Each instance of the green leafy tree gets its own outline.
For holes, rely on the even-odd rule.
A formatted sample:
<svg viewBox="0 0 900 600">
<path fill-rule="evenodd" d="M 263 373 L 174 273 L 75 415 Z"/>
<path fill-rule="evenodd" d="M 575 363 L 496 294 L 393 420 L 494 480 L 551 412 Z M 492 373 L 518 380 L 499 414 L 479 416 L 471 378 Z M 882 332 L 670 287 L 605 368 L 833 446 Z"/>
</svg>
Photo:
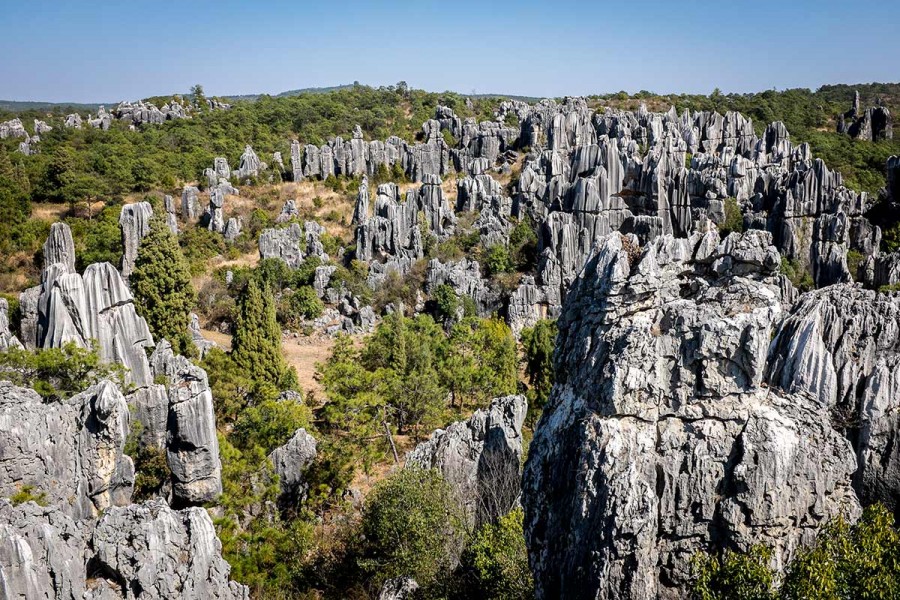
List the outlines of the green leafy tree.
<svg viewBox="0 0 900 600">
<path fill-rule="evenodd" d="M 484 259 L 484 263 L 489 275 L 494 275 L 502 273 L 507 273 L 513 271 L 513 264 L 510 255 L 509 249 L 504 244 L 497 244 L 488 248 L 485 253 Z"/>
<path fill-rule="evenodd" d="M 455 402 L 461 407 L 468 403 L 484 407 L 492 398 L 515 393 L 518 387 L 516 346 L 510 328 L 500 319 L 485 319 L 469 317 L 454 325 L 450 332 L 448 354 L 445 366 L 446 377 Z"/>
<path fill-rule="evenodd" d="M 457 316 L 457 312 L 460 304 L 458 296 L 452 286 L 445 284 L 441 284 L 434 290 L 433 297 L 436 307 L 437 316 L 439 321 L 444 322 L 455 320 Z"/>
<path fill-rule="evenodd" d="M 530 387 L 528 391 L 530 406 L 543 407 L 549 396 L 555 377 L 553 365 L 553 353 L 558 332 L 555 321 L 547 320 L 540 320 L 531 328 L 524 329 L 521 334 L 521 341 L 524 353 L 525 371 Z"/>
<path fill-rule="evenodd" d="M 188 354 L 194 352 L 189 330 L 190 312 L 196 302 L 196 294 L 191 283 L 190 271 L 178 245 L 176 238 L 161 219 L 155 218 L 148 234 L 141 242 L 130 281 L 136 304 L 140 313 L 146 320 L 156 339 L 167 339 L 178 353 Z"/>
<path fill-rule="evenodd" d="M 787 573 L 781 589 L 781 596 L 787 600 L 799 600 L 809 598 L 852 598 L 856 600 L 876 600 L 900 598 L 900 534 L 894 526 L 894 517 L 884 505 L 876 504 L 865 509 L 862 518 L 853 526 L 842 518 L 835 519 L 819 533 L 813 546 L 800 552 L 787 568 Z"/>
<path fill-rule="evenodd" d="M 84 349 L 71 342 L 60 348 L 39 349 L 34 351 L 16 348 L 0 353 L 0 380 L 7 380 L 17 385 L 32 388 L 42 396 L 50 400 L 60 400 L 71 396 L 82 391 L 104 379 L 111 379 L 125 390 L 125 369 L 121 365 L 104 363 L 95 349 Z"/>
<path fill-rule="evenodd" d="M 524 514 L 522 508 L 516 508 L 496 522 L 484 525 L 477 533 L 473 541 L 467 550 L 466 562 L 471 563 L 477 577 L 482 597 L 499 600 L 526 600 L 534 597 L 534 588 L 523 533 L 523 522 Z"/>
<path fill-rule="evenodd" d="M 235 318 L 235 328 L 232 343 L 232 355 L 234 362 L 248 378 L 282 387 L 288 379 L 291 371 L 285 361 L 281 351 L 281 331 L 276 318 L 275 300 L 269 290 L 260 286 L 255 279 L 250 279 L 239 298 Z"/>
<path fill-rule="evenodd" d="M 333 466 L 336 471 L 353 470 L 355 462 L 367 468 L 377 459 L 383 457 L 386 449 L 382 432 L 386 418 L 386 407 L 384 399 L 378 391 L 373 373 L 364 368 L 360 361 L 360 350 L 354 346 L 352 339 L 344 335 L 338 335 L 331 355 L 325 363 L 317 366 L 319 377 L 325 390 L 327 400 L 318 413 L 322 429 L 337 438 L 340 451 L 347 460 Z"/>
<path fill-rule="evenodd" d="M 777 596 L 774 586 L 775 576 L 769 565 L 771 558 L 771 551 L 763 546 L 754 546 L 746 553 L 726 551 L 720 555 L 696 554 L 692 562 L 692 572 L 694 579 L 691 597 L 694 600 L 775 600 Z"/>
<path fill-rule="evenodd" d="M 366 503 L 363 514 L 362 527 L 364 542 L 359 565 L 373 580 L 376 590 L 386 579 L 403 576 L 413 577 L 421 586 L 428 586 L 448 575 L 458 565 L 465 537 L 464 514 L 454 497 L 454 493 L 437 470 L 402 469 L 376 486 Z"/>
</svg>

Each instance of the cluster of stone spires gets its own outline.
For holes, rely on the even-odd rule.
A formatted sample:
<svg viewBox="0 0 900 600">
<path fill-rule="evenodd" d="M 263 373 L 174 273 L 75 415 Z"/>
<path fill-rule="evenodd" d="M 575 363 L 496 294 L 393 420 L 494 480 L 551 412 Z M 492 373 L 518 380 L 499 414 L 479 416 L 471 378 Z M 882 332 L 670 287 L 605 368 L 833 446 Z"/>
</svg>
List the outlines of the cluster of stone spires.
<svg viewBox="0 0 900 600">
<path fill-rule="evenodd" d="M 867 141 L 893 140 L 892 117 L 889 110 L 883 106 L 878 106 L 862 109 L 859 92 L 856 92 L 853 104 L 849 111 L 838 116 L 837 133 L 846 134 L 855 139 Z"/>
</svg>

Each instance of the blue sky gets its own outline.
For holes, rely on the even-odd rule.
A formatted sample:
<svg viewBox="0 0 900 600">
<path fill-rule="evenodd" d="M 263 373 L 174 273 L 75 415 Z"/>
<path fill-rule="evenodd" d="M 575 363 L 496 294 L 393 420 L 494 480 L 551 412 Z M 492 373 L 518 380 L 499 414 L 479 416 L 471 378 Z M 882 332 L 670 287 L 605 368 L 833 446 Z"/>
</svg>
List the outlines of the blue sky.
<svg viewBox="0 0 900 600">
<path fill-rule="evenodd" d="M 900 81 L 900 9 L 896 1 L 779 1 L 661 2 L 652 0 L 628 2 L 415 0 L 369 2 L 346 0 L 243 2 L 232 0 L 170 2 L 135 0 L 119 3 L 78 0 L 0 0 L 3 30 L 0 42 L 0 99 L 87 102 L 107 102 L 187 91 L 193 83 L 202 83 L 208 95 L 263 93 L 360 81 L 374 86 L 406 81 L 412 86 L 429 90 L 550 96 L 626 91 L 710 93 L 716 86 L 726 92 L 878 81 Z"/>
</svg>

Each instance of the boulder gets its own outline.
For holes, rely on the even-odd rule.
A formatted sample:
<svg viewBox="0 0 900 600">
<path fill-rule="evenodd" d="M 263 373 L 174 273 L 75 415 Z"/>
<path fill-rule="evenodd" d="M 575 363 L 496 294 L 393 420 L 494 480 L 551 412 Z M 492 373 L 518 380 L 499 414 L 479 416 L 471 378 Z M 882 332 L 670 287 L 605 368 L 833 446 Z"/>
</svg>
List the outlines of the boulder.
<svg viewBox="0 0 900 600">
<path fill-rule="evenodd" d="M 91 537 L 93 552 L 93 563 L 100 577 L 107 579 L 102 584 L 114 597 L 133 598 L 181 598 L 187 600 L 246 600 L 250 597 L 248 588 L 229 580 L 230 566 L 221 556 L 221 546 L 208 513 L 203 508 L 190 508 L 179 511 L 173 510 L 161 500 L 152 500 L 140 505 L 113 508 L 107 511 L 98 522 Z"/>
<path fill-rule="evenodd" d="M 527 410 L 527 401 L 523 395 L 493 399 L 489 408 L 477 411 L 470 419 L 452 424 L 445 430 L 436 430 L 428 441 L 418 445 L 406 458 L 406 467 L 437 468 L 453 489 L 472 523 L 476 526 L 490 522 L 504 515 L 518 504 L 520 489 L 520 468 L 522 453 L 522 426 Z"/>
<path fill-rule="evenodd" d="M 279 477 L 282 495 L 295 501 L 305 499 L 309 485 L 305 479 L 305 473 L 317 456 L 316 441 L 304 428 L 299 428 L 286 444 L 277 448 L 268 456 L 273 465 L 275 472 Z"/>
</svg>

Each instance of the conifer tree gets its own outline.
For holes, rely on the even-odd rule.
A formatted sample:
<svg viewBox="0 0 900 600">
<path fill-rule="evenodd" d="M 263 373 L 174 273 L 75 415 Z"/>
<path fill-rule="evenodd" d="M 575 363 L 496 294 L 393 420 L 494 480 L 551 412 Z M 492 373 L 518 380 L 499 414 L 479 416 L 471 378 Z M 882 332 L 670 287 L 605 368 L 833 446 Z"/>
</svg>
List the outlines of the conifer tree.
<svg viewBox="0 0 900 600">
<path fill-rule="evenodd" d="M 232 344 L 232 357 L 236 365 L 243 370 L 247 377 L 255 381 L 281 387 L 290 372 L 281 352 L 281 330 L 276 319 L 275 301 L 270 291 L 251 277 L 239 299 L 235 319 L 235 329 Z"/>
<path fill-rule="evenodd" d="M 167 339 L 176 351 L 183 354 L 193 353 L 194 347 L 189 332 L 190 312 L 196 302 L 196 294 L 192 286 L 189 267 L 182 253 L 175 236 L 160 218 L 154 218 L 149 233 L 141 242 L 133 271 L 130 277 L 130 284 L 138 311 L 146 320 L 156 340 Z"/>
</svg>

